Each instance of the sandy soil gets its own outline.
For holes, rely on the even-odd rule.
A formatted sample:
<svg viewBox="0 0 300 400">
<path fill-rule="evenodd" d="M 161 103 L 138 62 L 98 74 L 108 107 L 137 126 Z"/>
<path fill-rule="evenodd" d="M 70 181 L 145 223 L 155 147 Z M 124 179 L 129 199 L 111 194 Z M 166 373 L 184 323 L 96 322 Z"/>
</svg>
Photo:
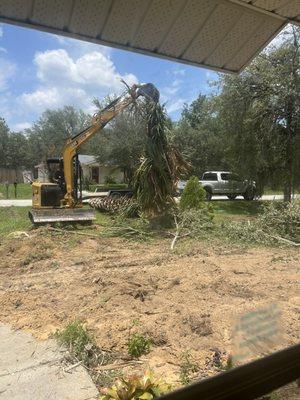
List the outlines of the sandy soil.
<svg viewBox="0 0 300 400">
<path fill-rule="evenodd" d="M 150 336 L 154 343 L 149 354 L 143 358 L 156 372 L 161 373 L 170 381 L 178 381 L 183 352 L 189 350 L 193 359 L 200 367 L 198 377 L 205 377 L 217 371 L 213 361 L 215 355 L 218 351 L 223 362 L 232 350 L 232 335 L 233 321 L 238 315 L 272 303 L 277 303 L 282 312 L 282 325 L 283 335 L 279 348 L 299 342 L 299 319 L 300 301 L 299 278 L 300 249 L 245 249 L 227 244 L 200 242 L 179 242 L 174 252 L 170 252 L 170 240 L 166 239 L 144 243 L 134 242 L 116 238 L 96 239 L 83 237 L 77 238 L 73 235 L 53 236 L 35 232 L 28 238 L 13 239 L 0 245 L 0 321 L 30 332 L 40 339 L 45 338 L 75 318 L 81 318 L 93 332 L 99 346 L 126 355 L 128 338 L 134 331 L 140 331 Z M 135 367 L 144 369 L 145 365 Z"/>
</svg>

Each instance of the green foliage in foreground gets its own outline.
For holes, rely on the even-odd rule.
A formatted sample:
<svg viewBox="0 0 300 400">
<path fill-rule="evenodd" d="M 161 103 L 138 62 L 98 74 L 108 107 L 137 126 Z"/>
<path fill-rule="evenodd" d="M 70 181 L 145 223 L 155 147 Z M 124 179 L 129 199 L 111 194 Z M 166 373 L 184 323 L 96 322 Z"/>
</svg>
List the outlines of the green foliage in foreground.
<svg viewBox="0 0 300 400">
<path fill-rule="evenodd" d="M 183 385 L 187 385 L 188 384 L 193 380 L 194 376 L 199 370 L 199 366 L 192 360 L 191 355 L 189 351 L 185 351 L 181 356 L 180 373 L 180 380 Z"/>
<path fill-rule="evenodd" d="M 213 222 L 214 215 L 210 212 L 208 208 L 202 208 L 198 210 L 196 209 L 190 209 L 180 212 L 179 217 L 179 228 L 182 233 L 188 232 L 191 237 L 200 237 L 207 233 L 208 230 L 211 230 L 216 227 Z"/>
<path fill-rule="evenodd" d="M 70 354 L 80 361 L 82 361 L 87 365 L 89 365 L 92 357 L 92 350 L 95 345 L 93 338 L 84 325 L 79 321 L 74 321 L 66 326 L 63 330 L 56 332 L 55 336 L 59 343 L 63 344 L 69 350 Z"/>
<path fill-rule="evenodd" d="M 151 340 L 141 334 L 137 333 L 135 333 L 129 338 L 127 346 L 128 346 L 128 352 L 132 357 L 139 358 L 141 355 L 149 353 L 151 345 Z"/>
<path fill-rule="evenodd" d="M 111 385 L 116 375 L 110 371 L 100 371 L 96 369 L 100 365 L 106 365 L 111 363 L 115 360 L 115 356 L 113 353 L 102 350 L 95 342 L 93 337 L 86 327 L 79 321 L 76 320 L 70 323 L 63 329 L 56 332 L 55 337 L 59 343 L 66 347 L 69 353 L 65 358 L 72 363 L 80 361 L 90 372 L 92 378 L 96 385 Z"/>
<path fill-rule="evenodd" d="M 205 190 L 199 182 L 199 180 L 196 176 L 192 176 L 188 181 L 184 189 L 180 199 L 180 209 L 182 210 L 195 209 L 199 210 L 205 206 L 204 202 L 206 194 Z"/>
<path fill-rule="evenodd" d="M 134 376 L 127 378 L 121 378 L 110 388 L 102 390 L 105 395 L 100 398 L 100 400 L 135 400 L 139 399 L 144 400 L 151 400 L 161 396 L 171 390 L 171 386 L 166 383 L 161 379 L 156 379 L 151 371 L 147 371 L 143 377 Z"/>
<path fill-rule="evenodd" d="M 232 240 L 252 244 L 263 244 L 267 245 L 272 244 L 284 243 L 284 239 L 290 240 L 296 242 L 300 242 L 300 201 L 293 201 L 290 203 L 276 203 L 276 202 L 266 205 L 256 219 L 245 221 L 241 221 L 223 222 L 220 228 L 226 237 Z"/>
</svg>

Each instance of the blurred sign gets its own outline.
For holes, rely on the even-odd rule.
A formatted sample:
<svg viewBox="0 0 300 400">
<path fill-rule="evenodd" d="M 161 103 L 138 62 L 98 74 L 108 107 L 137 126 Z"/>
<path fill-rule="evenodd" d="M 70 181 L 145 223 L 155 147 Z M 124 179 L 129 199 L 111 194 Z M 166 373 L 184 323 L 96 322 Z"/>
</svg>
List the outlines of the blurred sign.
<svg viewBox="0 0 300 400">
<path fill-rule="evenodd" d="M 278 345 L 281 339 L 281 312 L 277 304 L 273 304 L 247 313 L 238 318 L 235 324 L 233 332 L 233 342 L 234 346 L 233 351 L 233 360 L 236 362 L 244 362 L 256 356 L 263 354 L 267 354 Z"/>
</svg>

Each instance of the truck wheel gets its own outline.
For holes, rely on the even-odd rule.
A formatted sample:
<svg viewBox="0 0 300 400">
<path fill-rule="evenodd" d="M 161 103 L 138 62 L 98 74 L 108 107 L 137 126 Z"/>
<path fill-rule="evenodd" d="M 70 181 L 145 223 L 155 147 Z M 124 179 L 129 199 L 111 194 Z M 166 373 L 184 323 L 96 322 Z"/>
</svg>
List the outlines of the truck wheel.
<svg viewBox="0 0 300 400">
<path fill-rule="evenodd" d="M 208 188 L 204 188 L 206 192 L 206 199 L 207 201 L 211 201 L 212 197 L 212 193 L 210 189 Z"/>
<path fill-rule="evenodd" d="M 234 199 L 238 196 L 234 194 L 230 194 L 226 196 L 229 198 L 227 199 L 232 200 L 236 200 Z"/>
<path fill-rule="evenodd" d="M 247 188 L 247 189 L 244 195 L 243 194 L 244 199 L 248 201 L 252 201 L 253 200 L 255 195 L 254 192 L 253 188 Z"/>
</svg>

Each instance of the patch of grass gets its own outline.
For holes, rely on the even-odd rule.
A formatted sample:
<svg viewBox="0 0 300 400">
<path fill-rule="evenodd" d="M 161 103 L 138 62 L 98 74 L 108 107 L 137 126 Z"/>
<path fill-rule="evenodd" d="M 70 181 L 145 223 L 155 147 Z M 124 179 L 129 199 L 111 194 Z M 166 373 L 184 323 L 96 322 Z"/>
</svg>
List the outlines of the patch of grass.
<svg viewBox="0 0 300 400">
<path fill-rule="evenodd" d="M 106 365 L 113 362 L 115 360 L 115 356 L 111 353 L 104 351 L 96 345 L 93 335 L 88 330 L 81 321 L 75 320 L 67 325 L 64 329 L 56 332 L 55 337 L 59 343 L 65 346 L 69 352 L 69 356 L 67 360 L 75 363 L 79 361 L 89 369 L 92 378 L 96 385 L 99 386 L 110 385 L 118 374 L 113 371 L 99 371 L 95 368 L 100 365 Z"/>
<path fill-rule="evenodd" d="M 229 354 L 225 362 L 220 362 L 220 364 L 219 365 L 215 365 L 221 370 L 219 371 L 225 371 L 223 372 L 229 371 L 235 367 L 233 360 L 233 357 L 230 355 Z"/>
<path fill-rule="evenodd" d="M 31 207 L 0 207 L 0 222 L 1 220 L 0 229 L 0 236 L 6 236 L 12 232 L 17 231 L 26 231 L 30 229 L 32 225 L 28 217 L 28 212 Z"/>
<path fill-rule="evenodd" d="M 31 199 L 32 197 L 32 188 L 31 184 L 27 183 L 19 183 L 17 186 L 17 199 Z M 8 190 L 8 198 L 10 199 L 14 199 L 15 197 L 15 189 L 13 184 L 10 184 Z M 7 198 L 6 193 L 6 188 L 5 184 L 0 184 L 0 198 L 6 199 Z"/>
<path fill-rule="evenodd" d="M 281 399 L 280 395 L 276 392 L 273 392 L 260 398 L 257 400 L 281 400 Z"/>
<path fill-rule="evenodd" d="M 261 206 L 267 202 L 261 201 L 255 201 L 257 200 L 252 201 L 238 200 L 231 201 L 227 201 L 213 201 L 211 204 L 213 208 L 216 215 L 229 216 L 233 216 L 237 215 L 244 216 L 254 216 L 258 215 L 261 210 Z"/>
<path fill-rule="evenodd" d="M 68 350 L 70 354 L 71 359 L 73 358 L 77 361 L 81 361 L 85 365 L 92 368 L 97 366 L 101 361 L 101 365 L 105 365 L 110 362 L 115 358 L 109 353 L 102 351 L 96 344 L 93 336 L 83 324 L 80 320 L 75 320 L 67 325 L 65 328 L 55 333 L 55 337 L 59 343 L 65 346 Z"/>
<path fill-rule="evenodd" d="M 127 346 L 128 348 L 128 352 L 131 356 L 135 358 L 139 358 L 142 355 L 149 353 L 151 346 L 152 342 L 151 339 L 150 339 L 139 333 L 136 333 L 129 337 L 129 338 Z"/>
<path fill-rule="evenodd" d="M 180 381 L 182 385 L 186 385 L 190 383 L 193 379 L 193 375 L 197 372 L 199 371 L 199 366 L 192 360 L 191 355 L 189 351 L 184 351 L 186 352 L 183 352 L 180 358 L 181 358 L 180 371 Z"/>
<path fill-rule="evenodd" d="M 99 192 L 103 191 L 104 192 L 108 191 L 112 189 L 123 189 L 128 188 L 128 185 L 124 183 L 119 183 L 114 184 L 104 184 L 90 185 L 90 191 L 92 191 L 94 192 L 97 188 Z"/>
<path fill-rule="evenodd" d="M 70 353 L 75 356 L 79 360 L 88 363 L 89 359 L 89 351 L 94 345 L 94 339 L 80 321 L 74 321 L 66 326 L 66 328 L 60 331 L 56 332 L 55 336 L 59 342 L 67 347 Z"/>
<path fill-rule="evenodd" d="M 22 266 L 26 266 L 35 261 L 39 261 L 44 260 L 51 258 L 51 253 L 47 251 L 42 251 L 36 252 L 32 251 L 34 252 L 28 254 L 25 258 L 21 260 L 20 265 Z"/>
</svg>

